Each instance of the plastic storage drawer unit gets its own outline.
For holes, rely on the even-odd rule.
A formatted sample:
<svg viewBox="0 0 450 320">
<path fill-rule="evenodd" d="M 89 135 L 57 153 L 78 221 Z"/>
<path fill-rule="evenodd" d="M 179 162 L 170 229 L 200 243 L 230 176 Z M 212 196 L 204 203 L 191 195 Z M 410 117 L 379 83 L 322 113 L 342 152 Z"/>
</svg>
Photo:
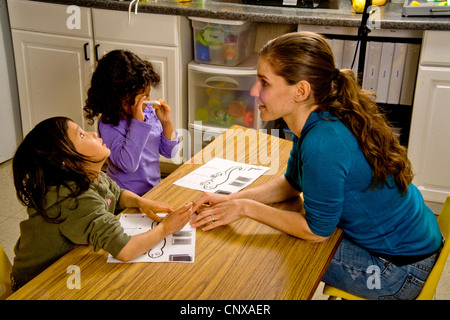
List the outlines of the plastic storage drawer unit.
<svg viewBox="0 0 450 320">
<path fill-rule="evenodd" d="M 207 126 L 219 128 L 227 128 L 235 124 L 257 129 L 260 125 L 259 110 L 256 102 L 256 98 L 250 96 L 250 91 L 256 81 L 256 68 L 236 68 L 206 66 L 192 61 L 188 66 L 189 100 L 189 122 L 192 124 L 200 121 L 203 126 Z"/>
<path fill-rule="evenodd" d="M 256 36 L 256 24 L 246 21 L 233 21 L 214 19 L 209 19 L 193 17 L 188 17 L 192 20 L 195 60 L 196 62 L 209 64 L 229 66 L 236 66 L 254 53 L 254 49 Z"/>
</svg>

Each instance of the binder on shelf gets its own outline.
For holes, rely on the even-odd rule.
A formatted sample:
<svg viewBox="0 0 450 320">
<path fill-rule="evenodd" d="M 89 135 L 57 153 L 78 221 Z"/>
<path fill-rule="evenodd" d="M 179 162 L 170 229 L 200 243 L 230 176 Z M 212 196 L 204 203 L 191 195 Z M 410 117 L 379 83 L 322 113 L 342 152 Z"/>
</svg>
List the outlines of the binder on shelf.
<svg viewBox="0 0 450 320">
<path fill-rule="evenodd" d="M 336 39 L 329 39 L 329 43 L 333 52 L 335 63 L 336 67 L 340 69 L 342 68 L 343 55 L 344 45 L 344 40 Z"/>
<path fill-rule="evenodd" d="M 380 63 L 380 67 L 377 84 L 377 88 L 376 95 L 377 95 L 376 102 L 379 103 L 386 103 L 387 101 L 389 86 L 391 72 L 392 62 L 394 52 L 395 44 L 390 42 L 384 42 L 382 46 L 382 50 Z"/>
<path fill-rule="evenodd" d="M 375 93 L 376 93 L 377 89 L 377 85 L 380 66 L 381 55 L 382 49 L 382 44 L 383 43 L 379 42 L 369 41 L 367 47 L 363 83 L 362 87 Z"/>
<path fill-rule="evenodd" d="M 358 60 L 359 52 L 359 45 L 358 47 L 358 51 L 356 54 L 355 62 L 352 69 L 352 64 L 352 63 L 355 56 L 356 46 L 357 48 L 357 41 L 355 40 L 344 40 L 343 51 L 342 65 L 342 69 L 351 69 L 354 71 L 356 77 L 357 76 L 358 70 L 358 66 L 359 58 Z"/>
<path fill-rule="evenodd" d="M 418 65 L 420 52 L 420 44 L 408 44 L 406 58 L 402 83 L 402 88 L 400 98 L 400 105 L 412 105 L 413 101 L 413 97 L 415 89 L 415 82 L 418 69 Z"/>
<path fill-rule="evenodd" d="M 335 56 L 334 52 L 333 43 L 333 39 L 327 38 L 325 38 L 325 39 L 329 45 L 333 53 L 333 56 Z"/>
<path fill-rule="evenodd" d="M 400 95 L 402 86 L 404 70 L 405 63 L 407 50 L 407 43 L 395 43 L 394 53 L 392 61 L 391 75 L 388 93 L 387 103 L 392 104 L 400 104 Z"/>
</svg>

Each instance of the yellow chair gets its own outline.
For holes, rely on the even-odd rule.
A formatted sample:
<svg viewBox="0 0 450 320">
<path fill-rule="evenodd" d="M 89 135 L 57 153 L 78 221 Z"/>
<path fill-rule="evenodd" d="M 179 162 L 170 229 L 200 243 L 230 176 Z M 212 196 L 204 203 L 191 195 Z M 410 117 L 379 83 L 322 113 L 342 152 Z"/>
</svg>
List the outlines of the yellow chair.
<svg viewBox="0 0 450 320">
<path fill-rule="evenodd" d="M 12 267 L 10 262 L 6 254 L 1 246 L 0 247 L 0 300 L 4 300 L 5 299 L 10 295 L 12 294 L 11 284 L 10 277 Z"/>
<path fill-rule="evenodd" d="M 426 281 L 422 290 L 416 300 L 432 300 L 442 273 L 444 267 L 450 252 L 450 194 L 446 200 L 440 214 L 437 219 L 441 232 L 446 240 L 439 256 L 429 276 Z M 354 295 L 329 285 L 324 285 L 323 295 L 330 295 L 329 300 L 334 300 L 338 297 L 349 300 L 365 300 L 365 299 Z"/>
</svg>

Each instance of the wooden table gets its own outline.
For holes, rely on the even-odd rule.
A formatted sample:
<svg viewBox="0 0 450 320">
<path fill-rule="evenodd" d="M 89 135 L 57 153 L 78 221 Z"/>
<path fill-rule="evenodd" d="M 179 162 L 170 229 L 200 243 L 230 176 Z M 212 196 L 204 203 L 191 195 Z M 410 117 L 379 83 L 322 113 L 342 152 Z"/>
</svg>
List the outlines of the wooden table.
<svg viewBox="0 0 450 320">
<path fill-rule="evenodd" d="M 341 239 L 342 231 L 337 229 L 327 241 L 319 244 L 312 244 L 296 238 L 249 219 L 242 219 L 229 225 L 206 232 L 197 229 L 195 263 L 105 263 L 108 255 L 104 250 L 96 253 L 88 246 L 80 246 L 68 253 L 15 293 L 8 299 L 152 299 L 156 300 L 213 299 L 261 300 L 270 299 L 311 299 Z M 292 142 L 249 129 L 234 126 L 206 147 L 189 161 L 181 166 L 148 193 L 146 197 L 167 202 L 177 208 L 198 197 L 202 192 L 177 186 L 172 183 L 198 167 L 213 156 L 222 157 L 228 155 L 227 159 L 246 163 L 270 166 L 269 174 L 262 176 L 249 187 L 255 186 L 285 172 Z M 301 197 L 273 205 L 279 208 L 303 212 Z M 73 272 L 68 268 L 73 265 L 78 266 L 80 271 L 80 289 L 69 289 L 67 283 Z"/>
</svg>

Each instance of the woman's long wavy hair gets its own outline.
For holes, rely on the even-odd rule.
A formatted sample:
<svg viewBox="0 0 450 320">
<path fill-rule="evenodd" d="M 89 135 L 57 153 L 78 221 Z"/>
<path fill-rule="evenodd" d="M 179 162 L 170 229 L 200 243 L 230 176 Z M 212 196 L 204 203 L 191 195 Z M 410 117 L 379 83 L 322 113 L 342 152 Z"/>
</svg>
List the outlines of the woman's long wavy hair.
<svg viewBox="0 0 450 320">
<path fill-rule="evenodd" d="M 38 214 L 51 223 L 58 223 L 63 221 L 57 217 L 50 217 L 47 213 L 46 209 L 47 205 L 45 199 L 50 187 L 57 187 L 58 193 L 61 186 L 64 186 L 71 190 L 71 197 L 75 198 L 89 189 L 94 174 L 85 169 L 85 164 L 90 160 L 77 152 L 67 133 L 69 119 L 64 117 L 54 117 L 41 122 L 32 129 L 27 135 L 16 151 L 12 161 L 14 181 L 17 197 L 22 204 L 36 210 Z"/>
<path fill-rule="evenodd" d="M 147 86 L 156 87 L 160 82 L 160 75 L 155 71 L 151 62 L 143 60 L 133 53 L 125 50 L 113 50 L 101 58 L 91 80 L 91 85 L 87 93 L 87 97 L 86 104 L 84 108 L 86 118 L 92 124 L 98 116 L 102 115 L 102 122 L 117 126 L 120 120 L 128 118 L 123 105 L 133 106 L 136 95 L 143 93 Z"/>
<path fill-rule="evenodd" d="M 297 32 L 283 35 L 269 42 L 261 49 L 260 54 L 271 66 L 276 74 L 284 78 L 287 84 L 293 85 L 302 80 L 308 81 L 311 85 L 312 103 L 320 107 L 315 111 L 328 111 L 346 125 L 357 140 L 360 148 L 369 164 L 372 172 L 372 179 L 371 190 L 386 185 L 388 175 L 392 176 L 398 189 L 402 194 L 406 194 L 409 185 L 412 181 L 413 175 L 411 164 L 407 157 L 407 151 L 394 136 L 386 118 L 375 102 L 375 97 L 373 93 L 367 90 L 361 89 L 356 80 L 353 71 L 349 69 L 340 70 L 339 74 L 335 76 L 336 68 L 332 51 L 325 38 L 320 35 L 309 32 Z"/>
</svg>

